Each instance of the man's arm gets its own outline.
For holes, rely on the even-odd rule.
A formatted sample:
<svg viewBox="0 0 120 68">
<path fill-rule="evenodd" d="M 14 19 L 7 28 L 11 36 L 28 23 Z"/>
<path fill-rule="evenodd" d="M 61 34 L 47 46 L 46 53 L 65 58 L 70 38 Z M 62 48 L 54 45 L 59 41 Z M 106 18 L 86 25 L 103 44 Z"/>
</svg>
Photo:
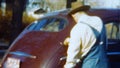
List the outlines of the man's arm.
<svg viewBox="0 0 120 68">
<path fill-rule="evenodd" d="M 64 68 L 74 68 L 76 65 L 80 60 L 80 52 L 81 38 L 80 39 L 81 35 L 80 33 L 81 33 L 79 29 L 81 29 L 77 26 L 74 26 L 72 30 L 71 31 L 70 35 L 69 44 L 67 52 L 67 56 L 66 63 L 64 66 Z"/>
</svg>

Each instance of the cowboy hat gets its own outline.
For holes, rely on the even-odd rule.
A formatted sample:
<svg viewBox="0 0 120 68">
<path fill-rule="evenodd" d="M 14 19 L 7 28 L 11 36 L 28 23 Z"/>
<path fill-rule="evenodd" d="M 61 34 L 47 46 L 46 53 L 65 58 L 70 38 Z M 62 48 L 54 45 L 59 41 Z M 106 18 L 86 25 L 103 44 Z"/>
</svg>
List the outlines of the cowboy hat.
<svg viewBox="0 0 120 68">
<path fill-rule="evenodd" d="M 71 6 L 71 12 L 70 10 L 69 14 L 73 14 L 80 11 L 86 11 L 90 9 L 90 6 L 88 5 L 82 5 L 82 3 L 80 2 L 73 2 Z"/>
</svg>

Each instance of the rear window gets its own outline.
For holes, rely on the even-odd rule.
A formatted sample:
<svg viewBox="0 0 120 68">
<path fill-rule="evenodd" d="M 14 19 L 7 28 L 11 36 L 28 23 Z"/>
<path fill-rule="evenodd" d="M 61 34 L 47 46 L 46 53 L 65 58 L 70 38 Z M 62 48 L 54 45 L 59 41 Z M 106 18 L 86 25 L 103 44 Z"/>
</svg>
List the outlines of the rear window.
<svg viewBox="0 0 120 68">
<path fill-rule="evenodd" d="M 67 25 L 67 20 L 63 18 L 55 17 L 46 17 L 48 18 L 44 18 L 35 22 L 28 27 L 28 30 L 43 31 L 53 32 L 57 32 L 63 30 Z"/>
<path fill-rule="evenodd" d="M 106 25 L 107 35 L 108 39 L 119 39 L 120 41 L 120 23 L 118 22 L 111 22 L 107 24 Z"/>
</svg>

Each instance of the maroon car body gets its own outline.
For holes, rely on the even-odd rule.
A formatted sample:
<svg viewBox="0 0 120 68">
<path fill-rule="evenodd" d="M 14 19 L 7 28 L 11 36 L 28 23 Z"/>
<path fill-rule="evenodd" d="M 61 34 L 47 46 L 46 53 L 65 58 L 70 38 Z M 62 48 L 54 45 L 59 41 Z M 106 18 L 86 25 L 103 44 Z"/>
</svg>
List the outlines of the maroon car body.
<svg viewBox="0 0 120 68">
<path fill-rule="evenodd" d="M 15 40 L 11 45 L 8 50 L 4 56 L 2 60 L 1 67 L 4 68 L 7 66 L 13 65 L 20 66 L 20 68 L 63 68 L 63 66 L 65 62 L 66 56 L 67 46 L 64 46 L 63 43 L 64 39 L 69 36 L 70 31 L 73 26 L 74 26 L 75 22 L 71 16 L 70 16 L 66 14 L 70 11 L 69 10 L 65 10 L 65 11 L 49 13 L 47 14 L 42 18 L 38 20 L 26 27 L 23 31 Z M 110 22 L 117 22 L 118 25 L 120 22 L 120 10 L 110 9 L 92 9 L 86 12 L 90 15 L 95 15 L 99 16 L 103 20 L 104 24 L 106 24 Z M 119 43 L 120 39 L 118 39 L 116 44 L 116 40 L 113 40 L 109 42 L 107 48 L 108 52 L 108 56 L 112 59 L 110 59 L 111 62 L 114 60 L 110 57 L 114 55 L 117 55 L 118 58 L 118 56 L 120 52 L 120 46 Z M 49 22 L 54 22 L 58 21 L 63 24 L 60 25 L 63 27 L 58 26 L 59 28 L 59 30 L 55 31 L 40 29 L 44 26 L 43 25 Z M 115 54 L 117 52 L 119 52 L 118 54 Z M 41 22 L 46 22 L 44 23 L 42 24 L 43 23 Z M 120 59 L 118 59 L 116 60 L 120 60 Z M 37 23 L 42 23 L 40 24 Z M 112 46 L 115 45 L 117 46 Z M 49 27 L 48 29 L 50 29 Z"/>
</svg>

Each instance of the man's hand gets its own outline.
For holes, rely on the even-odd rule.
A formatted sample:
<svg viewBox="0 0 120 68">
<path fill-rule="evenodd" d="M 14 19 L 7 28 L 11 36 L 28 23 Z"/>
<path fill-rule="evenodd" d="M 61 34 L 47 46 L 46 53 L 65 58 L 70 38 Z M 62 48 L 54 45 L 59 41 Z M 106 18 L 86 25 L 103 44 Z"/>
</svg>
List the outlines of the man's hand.
<svg viewBox="0 0 120 68">
<path fill-rule="evenodd" d="M 71 38 L 67 37 L 67 39 L 66 37 L 63 43 L 66 47 L 69 43 L 69 39 Z"/>
</svg>

